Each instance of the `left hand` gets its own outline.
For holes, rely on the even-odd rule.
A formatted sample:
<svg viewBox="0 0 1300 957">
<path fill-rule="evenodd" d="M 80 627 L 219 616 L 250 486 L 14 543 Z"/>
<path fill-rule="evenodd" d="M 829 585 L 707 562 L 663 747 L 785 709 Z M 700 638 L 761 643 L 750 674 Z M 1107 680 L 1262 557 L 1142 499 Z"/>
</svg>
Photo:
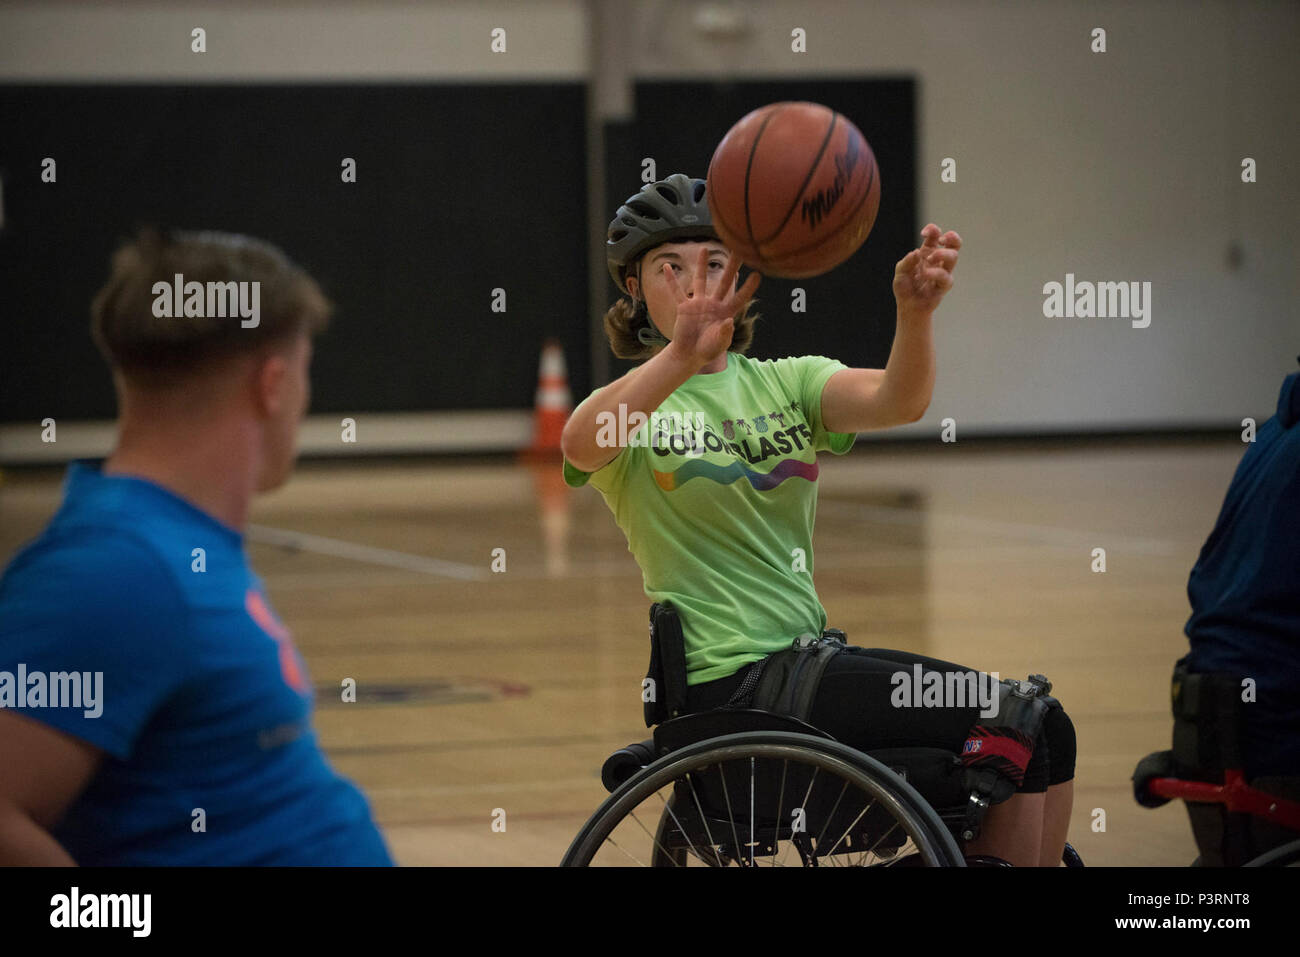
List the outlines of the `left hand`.
<svg viewBox="0 0 1300 957">
<path fill-rule="evenodd" d="M 960 236 L 954 230 L 943 233 L 937 225 L 930 223 L 922 231 L 923 244 L 907 254 L 896 266 L 893 288 L 899 311 L 911 314 L 928 314 L 934 311 L 943 297 L 953 285 L 953 273 L 962 243 Z"/>
</svg>

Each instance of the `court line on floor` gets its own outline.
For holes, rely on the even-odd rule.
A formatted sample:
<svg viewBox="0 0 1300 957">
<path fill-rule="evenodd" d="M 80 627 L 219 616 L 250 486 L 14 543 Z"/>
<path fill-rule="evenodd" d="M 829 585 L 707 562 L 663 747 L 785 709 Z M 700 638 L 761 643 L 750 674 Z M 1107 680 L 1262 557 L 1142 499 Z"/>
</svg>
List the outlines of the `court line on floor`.
<svg viewBox="0 0 1300 957">
<path fill-rule="evenodd" d="M 563 790 L 579 788 L 586 789 L 603 789 L 598 770 L 580 778 L 557 779 L 516 782 L 483 783 L 460 785 L 430 785 L 415 787 L 367 787 L 363 790 L 371 800 L 383 798 L 387 799 L 459 794 L 513 792 L 535 790 Z"/>
<path fill-rule="evenodd" d="M 262 573 L 274 588 L 290 590 L 334 589 L 351 586 L 380 587 L 408 587 L 429 584 L 421 579 L 404 580 L 383 577 L 383 572 L 269 572 Z M 553 575 L 541 565 L 514 565 L 509 572 L 494 577 L 504 581 L 542 581 L 571 582 L 579 578 L 625 579 L 639 583 L 642 577 L 634 564 L 606 561 L 569 561 L 565 573 Z M 908 568 L 916 566 L 924 549 L 878 549 L 844 558 L 842 546 L 826 546 L 817 552 L 817 569 L 827 571 L 860 568 Z M 993 563 L 1017 564 L 1041 560 L 1042 554 L 1027 556 L 1022 545 L 994 545 L 943 546 L 941 560 L 947 563 L 964 563 L 986 565 Z M 1070 544 L 1041 543 L 1039 548 L 1059 551 L 1061 559 L 1076 554 L 1080 546 L 1077 541 Z M 489 576 L 483 575 L 474 580 L 486 581 Z"/>
<path fill-rule="evenodd" d="M 858 518 L 886 524 L 920 525 L 932 520 L 949 525 L 965 526 L 970 529 L 1014 534 L 1043 541 L 1053 541 L 1059 544 L 1077 545 L 1082 541 L 1110 548 L 1118 548 L 1133 552 L 1167 555 L 1176 554 L 1182 546 L 1168 540 L 1131 537 L 1104 531 L 1088 531 L 930 510 L 932 509 L 858 505 L 848 502 L 823 499 L 817 505 L 819 516 L 828 512 L 841 518 Z"/>
<path fill-rule="evenodd" d="M 245 536 L 251 541 L 280 547 L 317 553 L 442 577 L 466 581 L 483 580 L 490 576 L 487 570 L 466 564 L 422 556 L 304 533 L 256 525 L 248 525 Z"/>
<path fill-rule="evenodd" d="M 377 822 L 386 835 L 395 830 L 467 825 L 476 825 L 484 822 L 483 814 L 436 818 L 395 819 L 384 815 L 377 815 Z M 524 812 L 514 811 L 509 814 L 509 821 L 544 821 L 577 820 L 580 824 L 590 818 L 594 808 L 585 808 L 581 810 L 566 810 L 543 812 Z"/>
<path fill-rule="evenodd" d="M 437 753 L 456 751 L 496 750 L 505 749 L 513 751 L 528 748 L 548 748 L 569 746 L 577 744 L 608 744 L 615 736 L 590 734 L 558 736 L 534 738 L 520 737 L 452 741 L 418 742 L 383 745 L 369 744 L 361 746 L 328 746 L 324 748 L 330 756 L 349 757 L 418 752 Z M 633 737 L 635 732 L 628 732 L 627 737 Z"/>
<path fill-rule="evenodd" d="M 856 505 L 848 502 L 822 501 L 818 507 L 822 514 L 830 513 L 840 520 L 853 519 L 896 525 L 920 525 L 931 520 L 1033 539 L 1050 547 L 1076 548 L 1095 543 L 1131 552 L 1168 556 L 1178 554 L 1182 547 L 1165 540 L 1135 538 L 1024 523 L 905 508 Z M 304 533 L 251 524 L 245 533 L 250 541 L 277 547 L 305 551 L 447 579 L 462 581 L 485 581 L 493 577 L 485 568 Z M 591 577 L 635 577 L 635 568 L 622 568 L 611 562 L 569 562 L 565 575 L 553 575 L 539 567 L 511 574 L 512 580 L 565 579 L 577 573 Z M 271 580 L 279 587 L 333 587 L 347 579 L 320 573 L 272 575 Z M 884 567 L 911 564 L 906 561 L 894 561 L 889 553 L 856 557 L 849 565 Z M 971 549 L 985 562 L 994 556 L 999 549 L 982 546 Z M 824 571 L 843 566 L 828 555 L 818 563 Z M 945 548 L 945 555 L 951 559 L 957 549 Z M 915 557 L 916 552 L 901 549 L 895 551 Z M 1018 553 L 1011 553 L 1016 561 L 1022 560 Z"/>
</svg>

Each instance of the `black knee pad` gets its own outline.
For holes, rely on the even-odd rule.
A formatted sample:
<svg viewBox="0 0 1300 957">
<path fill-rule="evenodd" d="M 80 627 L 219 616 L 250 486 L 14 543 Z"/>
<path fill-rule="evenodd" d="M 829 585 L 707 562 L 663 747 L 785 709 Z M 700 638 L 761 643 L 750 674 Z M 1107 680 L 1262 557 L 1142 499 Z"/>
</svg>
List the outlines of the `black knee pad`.
<svg viewBox="0 0 1300 957">
<path fill-rule="evenodd" d="M 1050 756 L 1050 765 L 1047 780 L 1048 785 L 1056 785 L 1072 780 L 1075 774 L 1076 752 L 1077 744 L 1073 723 L 1058 701 L 1052 700 L 1044 720 L 1043 735 L 1047 743 Z"/>
<path fill-rule="evenodd" d="M 1034 750 L 1025 771 L 1023 780 L 1016 793 L 1044 793 L 1049 785 L 1049 770 L 1054 767 L 1053 756 L 1045 731 L 1040 730 L 1039 734 L 1034 740 Z"/>
</svg>

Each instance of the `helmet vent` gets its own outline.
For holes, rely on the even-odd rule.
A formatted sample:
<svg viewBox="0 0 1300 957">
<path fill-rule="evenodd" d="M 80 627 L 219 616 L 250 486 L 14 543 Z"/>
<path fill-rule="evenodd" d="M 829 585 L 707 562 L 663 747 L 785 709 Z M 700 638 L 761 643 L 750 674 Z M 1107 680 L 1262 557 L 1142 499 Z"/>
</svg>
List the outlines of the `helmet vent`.
<svg viewBox="0 0 1300 957">
<path fill-rule="evenodd" d="M 657 220 L 661 218 L 657 210 L 648 204 L 643 202 L 637 201 L 628 204 L 631 209 L 639 215 L 649 219 Z"/>
<path fill-rule="evenodd" d="M 694 189 L 694 200 L 697 204 L 703 199 L 706 189 L 706 183 L 697 183 Z"/>
<path fill-rule="evenodd" d="M 658 185 L 655 190 L 663 197 L 671 203 L 675 205 L 681 204 L 678 194 L 670 187 L 663 185 Z"/>
</svg>

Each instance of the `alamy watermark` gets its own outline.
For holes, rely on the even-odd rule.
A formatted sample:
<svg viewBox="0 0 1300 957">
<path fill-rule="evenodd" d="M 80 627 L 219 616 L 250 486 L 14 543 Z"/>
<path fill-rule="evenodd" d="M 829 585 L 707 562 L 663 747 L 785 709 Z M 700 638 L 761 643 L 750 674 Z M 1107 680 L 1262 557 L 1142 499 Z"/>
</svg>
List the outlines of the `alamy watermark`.
<svg viewBox="0 0 1300 957">
<path fill-rule="evenodd" d="M 17 672 L 0 671 L 0 708 L 81 708 L 85 718 L 99 718 L 102 713 L 103 672 L 29 671 L 24 663 L 18 663 Z"/>
<path fill-rule="evenodd" d="M 910 671 L 896 671 L 891 676 L 891 705 L 896 708 L 963 708 L 980 706 L 980 717 L 991 718 L 998 714 L 1000 676 L 998 672 L 954 671 L 925 671 L 920 663 L 915 663 Z"/>
<path fill-rule="evenodd" d="M 134 937 L 148 937 L 151 932 L 151 913 L 152 895 L 148 893 L 97 894 L 81 892 L 79 886 L 71 886 L 69 893 L 54 894 L 50 899 L 51 911 L 49 921 L 52 928 L 118 928 L 131 930 Z"/>
<path fill-rule="evenodd" d="M 625 403 L 619 403 L 617 414 L 613 411 L 602 411 L 596 414 L 597 433 L 596 442 L 600 448 L 646 447 L 652 438 L 663 442 L 669 437 L 693 436 L 704 432 L 707 427 L 700 412 L 661 412 L 657 410 L 648 415 L 638 410 L 629 411 Z M 698 444 L 693 441 L 689 444 L 693 447 Z M 644 428 L 648 422 L 649 430 Z"/>
<path fill-rule="evenodd" d="M 176 273 L 172 283 L 161 281 L 154 283 L 151 290 L 155 296 L 152 308 L 154 316 L 160 318 L 241 318 L 241 328 L 256 328 L 260 322 L 260 281 L 201 282 L 184 280 L 183 274 Z"/>
<path fill-rule="evenodd" d="M 1042 291 L 1044 296 L 1043 315 L 1048 318 L 1129 318 L 1133 328 L 1147 328 L 1151 321 L 1151 281 L 1127 281 L 1111 282 L 1076 281 L 1073 273 L 1067 273 L 1064 284 L 1054 281 L 1044 284 Z"/>
</svg>

